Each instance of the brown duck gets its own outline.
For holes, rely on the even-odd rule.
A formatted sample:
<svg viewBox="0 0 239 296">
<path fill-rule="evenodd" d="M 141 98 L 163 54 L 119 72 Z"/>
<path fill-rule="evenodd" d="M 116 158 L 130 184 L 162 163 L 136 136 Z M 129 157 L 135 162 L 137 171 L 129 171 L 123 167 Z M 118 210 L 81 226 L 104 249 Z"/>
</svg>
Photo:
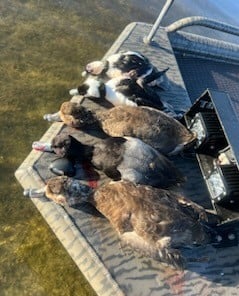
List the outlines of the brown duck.
<svg viewBox="0 0 239 296">
<path fill-rule="evenodd" d="M 139 138 L 159 151 L 167 155 L 171 155 L 176 154 L 187 147 L 196 140 L 196 134 L 187 129 L 183 124 L 161 111 L 148 107 L 135 107 L 123 105 L 114 107 L 103 111 L 94 112 L 77 103 L 69 102 L 64 102 L 61 106 L 59 113 L 59 118 L 67 125 L 77 128 L 86 128 L 93 124 L 101 127 L 104 131 L 106 133 L 112 136 L 127 136 Z M 55 118 L 48 114 L 43 117 L 53 122 Z"/>
<path fill-rule="evenodd" d="M 59 204 L 72 206 L 82 201 L 91 203 L 94 207 L 108 219 L 112 226 L 118 234 L 123 243 L 138 251 L 142 254 L 172 265 L 177 268 L 182 268 L 185 262 L 180 252 L 180 248 L 206 244 L 210 242 L 212 238 L 217 236 L 206 224 L 207 214 L 205 210 L 197 204 L 177 193 L 144 185 L 137 185 L 128 181 L 114 181 L 102 186 L 95 190 L 77 180 L 65 176 L 61 176 L 50 179 L 44 189 L 25 191 L 25 194 L 31 197 L 38 196 L 44 192 L 48 198 Z"/>
</svg>

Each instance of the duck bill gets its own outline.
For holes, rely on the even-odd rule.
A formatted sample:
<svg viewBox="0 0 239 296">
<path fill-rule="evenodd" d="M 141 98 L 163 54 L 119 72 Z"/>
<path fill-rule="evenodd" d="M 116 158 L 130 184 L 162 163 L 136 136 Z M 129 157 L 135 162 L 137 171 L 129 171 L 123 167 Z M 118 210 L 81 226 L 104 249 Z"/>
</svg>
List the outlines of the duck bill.
<svg viewBox="0 0 239 296">
<path fill-rule="evenodd" d="M 25 197 L 34 198 L 40 198 L 45 196 L 46 188 L 46 186 L 43 187 L 39 189 L 37 189 L 29 188 L 24 190 L 23 194 Z"/>
<path fill-rule="evenodd" d="M 43 117 L 44 120 L 51 122 L 61 122 L 60 112 L 55 112 L 57 113 L 49 114 L 45 114 Z"/>
<path fill-rule="evenodd" d="M 33 141 L 32 148 L 33 149 L 38 151 L 47 152 L 53 152 L 53 150 L 51 144 L 52 143 L 43 142 L 39 141 L 35 141 L 34 143 Z"/>
</svg>

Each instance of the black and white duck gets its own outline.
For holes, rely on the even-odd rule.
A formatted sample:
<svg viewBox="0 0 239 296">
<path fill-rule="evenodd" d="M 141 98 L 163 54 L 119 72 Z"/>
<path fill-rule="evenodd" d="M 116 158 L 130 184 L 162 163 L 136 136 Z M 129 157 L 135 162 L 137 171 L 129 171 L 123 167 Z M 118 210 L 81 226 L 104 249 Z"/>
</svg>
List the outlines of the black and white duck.
<svg viewBox="0 0 239 296">
<path fill-rule="evenodd" d="M 182 194 L 149 186 L 136 184 L 128 181 L 112 181 L 96 189 L 91 188 L 77 180 L 64 176 L 60 176 L 49 180 L 44 188 L 36 190 L 32 189 L 28 189 L 24 191 L 24 196 L 38 197 L 44 193 L 46 197 L 59 204 L 73 206 L 82 202 L 89 202 L 102 214 L 107 218 L 123 243 L 138 251 L 142 254 L 171 265 L 177 268 L 183 268 L 186 261 L 180 252 L 180 248 L 185 248 L 207 244 L 211 242 L 216 242 L 222 239 L 207 224 L 207 212 L 199 205 L 186 198 Z"/>
<path fill-rule="evenodd" d="M 169 83 L 165 73 L 168 69 L 160 71 L 150 62 L 148 58 L 139 52 L 135 51 L 126 51 L 117 53 L 111 55 L 103 61 L 94 61 L 86 65 L 85 70 L 82 74 L 82 76 L 90 75 L 99 77 L 102 79 L 107 80 L 118 77 L 124 75 L 129 76 L 133 76 L 141 80 L 141 84 L 148 84 L 152 85 L 157 86 L 163 89 L 169 89 Z"/>
<path fill-rule="evenodd" d="M 135 107 L 123 105 L 102 111 L 95 112 L 90 110 L 79 104 L 71 102 L 64 102 L 61 107 L 57 117 L 67 125 L 77 128 L 86 128 L 93 125 L 101 127 L 105 133 L 111 136 L 121 137 L 122 136 L 128 136 L 138 138 L 150 145 L 162 153 L 168 155 L 176 154 L 191 145 L 196 140 L 196 134 L 187 129 L 186 127 L 177 120 L 159 110 L 147 107 Z M 54 121 L 55 112 L 52 118 L 50 113 L 43 116 L 44 118 L 50 121 Z"/>
<path fill-rule="evenodd" d="M 75 138 L 67 134 L 60 134 L 53 138 L 51 144 L 42 144 L 42 151 L 45 151 L 44 147 L 47 147 L 47 153 L 51 149 L 55 154 L 63 158 L 66 158 L 73 163 L 91 163 L 93 167 L 104 172 L 108 177 L 114 180 L 128 180 L 136 183 L 145 184 L 158 187 L 165 188 L 176 186 L 185 181 L 185 179 L 177 168 L 163 155 L 150 146 L 138 139 L 130 137 L 109 137 L 105 139 L 100 139 L 95 145 L 87 145 L 83 144 Z M 39 142 L 34 142 L 32 147 L 39 146 Z"/>
<path fill-rule="evenodd" d="M 128 77 L 122 76 L 116 77 L 118 78 L 113 78 L 106 82 L 101 81 L 90 77 L 81 85 L 74 89 L 70 89 L 70 95 L 74 96 L 77 95 L 81 95 L 85 98 L 90 98 L 95 100 L 100 99 L 106 100 L 114 106 L 123 105 L 136 106 L 149 106 L 157 109 L 164 110 L 168 110 L 169 108 L 167 103 L 162 102 L 160 97 L 158 93 L 151 87 L 146 85 L 142 87 L 142 86 L 138 84 L 136 80 Z"/>
</svg>

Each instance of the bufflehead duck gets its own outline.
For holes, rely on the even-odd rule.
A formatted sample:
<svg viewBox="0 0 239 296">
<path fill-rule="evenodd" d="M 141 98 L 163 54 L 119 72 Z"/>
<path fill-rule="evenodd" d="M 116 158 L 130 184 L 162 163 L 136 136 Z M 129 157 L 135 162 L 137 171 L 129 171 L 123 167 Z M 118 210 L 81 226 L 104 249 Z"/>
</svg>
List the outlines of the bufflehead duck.
<svg viewBox="0 0 239 296">
<path fill-rule="evenodd" d="M 82 74 L 82 76 L 90 75 L 99 77 L 106 80 L 118 77 L 124 75 L 132 75 L 142 80 L 142 83 L 145 84 L 149 83 L 154 86 L 157 86 L 165 90 L 169 88 L 169 83 L 165 73 L 168 69 L 160 71 L 154 66 L 152 64 L 147 57 L 136 51 L 127 51 L 125 52 L 121 52 L 111 55 L 104 61 L 94 61 L 86 65 L 85 70 Z"/>
<path fill-rule="evenodd" d="M 121 105 L 138 106 L 149 106 L 158 109 L 163 110 L 167 110 L 167 105 L 162 102 L 160 98 L 158 93 L 151 87 L 146 85 L 142 87 L 133 79 L 122 76 L 111 79 L 105 83 L 99 80 L 93 78 L 89 78 L 81 85 L 77 88 L 70 90 L 70 95 L 81 95 L 86 98 L 101 99 L 105 99 L 115 106 Z"/>
<path fill-rule="evenodd" d="M 38 190 L 30 189 L 24 191 L 24 196 L 38 197 L 44 193 L 46 197 L 59 204 L 73 206 L 82 202 L 90 202 L 101 214 L 107 218 L 123 243 L 144 255 L 150 257 L 178 268 L 183 268 L 186 261 L 180 252 L 180 248 L 197 246 L 219 241 L 221 238 L 216 236 L 216 231 L 207 224 L 208 217 L 206 211 L 199 205 L 184 197 L 182 194 L 145 185 L 141 185 L 126 181 L 112 181 L 104 185 L 94 189 L 84 184 L 78 180 L 70 178 L 66 176 L 59 176 L 49 180 L 44 188 Z"/>
<path fill-rule="evenodd" d="M 158 187 L 167 188 L 174 186 L 177 186 L 186 180 L 172 162 L 153 148 L 142 141 L 138 139 L 129 137 L 110 137 L 99 140 L 95 145 L 87 145 L 83 144 L 75 138 L 70 135 L 64 134 L 59 134 L 51 141 L 51 148 L 54 153 L 61 157 L 65 157 L 74 163 L 81 162 L 79 163 L 87 162 L 92 164 L 94 168 L 102 171 L 110 178 L 114 180 L 121 180 L 119 179 L 129 180 L 136 183 L 147 184 Z M 36 144 L 38 142 L 33 142 L 33 149 Z"/>
<path fill-rule="evenodd" d="M 124 105 L 101 111 L 95 112 L 90 110 L 79 104 L 71 102 L 64 102 L 61 106 L 60 110 L 58 113 L 62 121 L 67 125 L 77 128 L 87 128 L 87 126 L 93 125 L 100 126 L 104 132 L 111 136 L 121 137 L 122 136 L 128 136 L 138 138 L 150 145 L 162 153 L 168 155 L 173 155 L 178 153 L 192 144 L 196 139 L 196 134 L 187 129 L 186 127 L 177 120 L 158 110 L 147 107 L 133 107 Z M 54 121 L 50 114 L 45 114 L 44 118 L 50 121 Z"/>
</svg>

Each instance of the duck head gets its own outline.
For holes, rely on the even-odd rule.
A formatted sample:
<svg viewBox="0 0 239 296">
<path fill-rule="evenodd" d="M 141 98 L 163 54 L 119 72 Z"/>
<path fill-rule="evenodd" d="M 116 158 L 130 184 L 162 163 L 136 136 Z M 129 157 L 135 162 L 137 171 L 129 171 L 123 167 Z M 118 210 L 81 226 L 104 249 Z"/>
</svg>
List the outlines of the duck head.
<svg viewBox="0 0 239 296">
<path fill-rule="evenodd" d="M 96 76 L 100 75 L 103 71 L 105 67 L 105 64 L 101 61 L 94 61 L 92 62 L 87 64 L 85 68 L 85 70 L 86 71 L 82 72 L 82 76 L 86 76 L 88 74 L 95 76 Z"/>
<path fill-rule="evenodd" d="M 96 119 L 93 113 L 88 109 L 87 109 L 83 106 L 77 103 L 76 103 L 68 101 L 62 104 L 60 110 L 60 116 L 62 121 L 67 125 L 77 128 L 83 128 L 96 122 Z"/>
<path fill-rule="evenodd" d="M 89 197 L 93 192 L 92 188 L 84 184 L 78 180 L 64 176 L 57 176 L 59 177 L 55 177 L 48 180 L 45 189 L 45 195 L 50 199 L 60 204 L 72 206 L 78 203 L 87 201 Z"/>
<path fill-rule="evenodd" d="M 71 138 L 70 136 L 62 135 L 61 134 L 56 136 L 52 139 L 51 146 L 52 149 L 55 154 L 61 157 L 67 157 L 68 151 L 71 145 Z"/>
<path fill-rule="evenodd" d="M 77 161 L 83 162 L 91 159 L 93 151 L 93 148 L 90 146 L 82 144 L 82 143 L 70 135 L 66 134 L 59 134 L 52 139 L 51 147 L 54 153 L 59 156 L 61 157 L 65 157 L 74 162 Z"/>
<path fill-rule="evenodd" d="M 64 176 L 58 176 L 52 178 L 48 180 L 46 185 L 42 188 L 38 189 L 24 189 L 24 196 L 27 196 L 31 198 L 39 198 L 45 196 L 56 203 L 64 206 L 65 205 L 73 206 L 81 202 L 86 202 L 94 191 L 92 188 L 84 184 L 78 180 Z"/>
</svg>

